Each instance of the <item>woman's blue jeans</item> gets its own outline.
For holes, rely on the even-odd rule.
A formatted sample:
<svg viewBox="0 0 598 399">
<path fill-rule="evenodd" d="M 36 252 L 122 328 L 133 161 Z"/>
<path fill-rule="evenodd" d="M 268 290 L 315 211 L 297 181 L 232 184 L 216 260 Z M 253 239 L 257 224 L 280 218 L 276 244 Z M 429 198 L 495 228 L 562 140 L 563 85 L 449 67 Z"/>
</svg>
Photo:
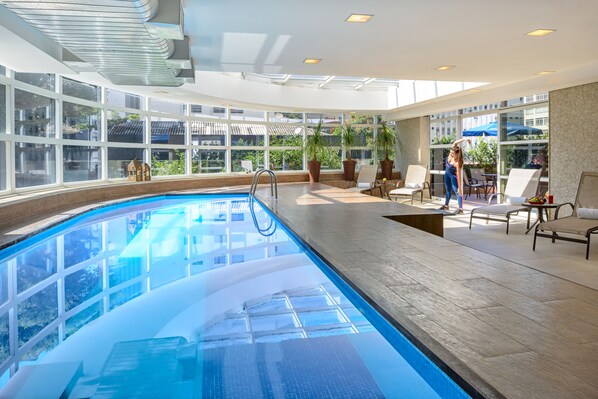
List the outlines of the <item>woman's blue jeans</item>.
<svg viewBox="0 0 598 399">
<path fill-rule="evenodd" d="M 456 174 L 446 171 L 444 176 L 445 190 L 446 191 L 445 196 L 445 205 L 448 206 L 452 195 L 453 190 L 457 196 L 458 207 L 463 209 L 463 199 L 461 195 L 459 195 L 458 184 L 457 178 Z"/>
</svg>

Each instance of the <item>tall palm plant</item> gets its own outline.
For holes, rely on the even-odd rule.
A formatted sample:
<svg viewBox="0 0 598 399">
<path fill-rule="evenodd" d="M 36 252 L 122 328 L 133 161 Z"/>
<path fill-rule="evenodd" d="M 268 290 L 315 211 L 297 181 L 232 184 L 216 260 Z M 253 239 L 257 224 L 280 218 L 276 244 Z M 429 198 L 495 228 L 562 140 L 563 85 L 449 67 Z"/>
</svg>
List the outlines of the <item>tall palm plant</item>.
<svg viewBox="0 0 598 399">
<path fill-rule="evenodd" d="M 398 138 L 395 130 L 389 127 L 386 121 L 381 121 L 380 123 L 381 127 L 378 129 L 375 141 L 374 142 L 375 147 L 379 150 L 385 150 L 385 160 L 380 161 L 382 173 L 382 177 L 388 179 L 392 179 L 392 173 L 394 161 L 389 159 L 389 153 L 392 147 L 398 144 Z"/>
<path fill-rule="evenodd" d="M 352 125 L 348 123 L 341 127 L 342 131 L 341 134 L 342 145 L 346 147 L 347 160 L 351 160 L 351 148 L 354 144 L 357 133 L 356 129 Z"/>
<path fill-rule="evenodd" d="M 386 121 L 381 121 L 380 123 L 381 127 L 378 129 L 377 134 L 375 141 L 375 145 L 377 149 L 385 151 L 385 160 L 389 160 L 389 153 L 391 148 L 398 144 L 398 140 L 396 131 L 388 126 Z"/>
<path fill-rule="evenodd" d="M 346 150 L 347 158 L 343 163 L 344 179 L 347 181 L 355 181 L 355 173 L 356 161 L 351 159 L 351 148 L 355 141 L 357 133 L 356 129 L 349 123 L 348 123 L 340 127 L 341 131 L 341 137 L 342 143 Z"/>
<path fill-rule="evenodd" d="M 323 151 L 325 147 L 324 136 L 323 138 L 322 131 L 323 123 L 321 119 L 313 131 L 313 133 L 308 135 L 306 140 L 305 147 L 308 157 L 311 157 L 311 159 L 308 163 L 308 167 L 310 182 L 318 182 L 320 174 L 320 163 L 317 158 L 318 158 L 318 153 Z"/>
</svg>

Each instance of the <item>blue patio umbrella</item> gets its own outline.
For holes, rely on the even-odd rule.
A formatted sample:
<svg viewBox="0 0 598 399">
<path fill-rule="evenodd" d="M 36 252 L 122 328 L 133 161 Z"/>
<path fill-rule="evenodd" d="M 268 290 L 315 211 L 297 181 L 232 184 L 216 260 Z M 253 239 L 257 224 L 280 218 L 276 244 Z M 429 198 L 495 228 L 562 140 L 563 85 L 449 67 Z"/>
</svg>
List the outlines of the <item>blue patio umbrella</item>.
<svg viewBox="0 0 598 399">
<path fill-rule="evenodd" d="M 492 122 L 487 124 L 462 131 L 464 137 L 471 136 L 497 136 L 498 127 L 497 126 L 497 122 Z M 507 122 L 507 136 L 528 135 L 537 135 L 542 134 L 542 130 L 537 128 L 530 127 L 517 124 L 511 122 Z"/>
</svg>

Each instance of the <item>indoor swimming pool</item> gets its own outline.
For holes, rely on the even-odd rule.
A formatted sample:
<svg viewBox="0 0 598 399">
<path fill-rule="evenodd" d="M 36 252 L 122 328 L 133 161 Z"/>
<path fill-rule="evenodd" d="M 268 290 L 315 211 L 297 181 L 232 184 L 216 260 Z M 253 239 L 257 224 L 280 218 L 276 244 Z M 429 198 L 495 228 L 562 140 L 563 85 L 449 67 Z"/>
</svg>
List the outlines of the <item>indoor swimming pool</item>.
<svg viewBox="0 0 598 399">
<path fill-rule="evenodd" d="M 259 202 L 244 195 L 164 195 L 103 207 L 78 216 L 0 251 L 0 398 L 375 398 L 468 398 L 467 394 L 344 282 Z"/>
</svg>

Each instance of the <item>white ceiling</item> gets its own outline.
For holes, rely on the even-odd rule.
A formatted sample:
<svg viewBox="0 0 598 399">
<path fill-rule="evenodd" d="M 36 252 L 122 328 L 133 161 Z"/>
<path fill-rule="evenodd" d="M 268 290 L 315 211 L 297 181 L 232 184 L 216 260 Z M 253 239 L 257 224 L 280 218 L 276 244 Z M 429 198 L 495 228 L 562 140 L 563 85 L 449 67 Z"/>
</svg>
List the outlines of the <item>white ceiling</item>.
<svg viewBox="0 0 598 399">
<path fill-rule="evenodd" d="M 184 0 L 185 31 L 191 42 L 191 53 L 196 70 L 196 83 L 176 88 L 137 87 L 125 86 L 119 88 L 141 94 L 197 103 L 273 109 L 327 109 L 378 110 L 403 118 L 557 89 L 598 80 L 598 0 L 336 0 L 271 1 L 259 0 Z M 391 93 L 362 90 L 336 90 L 334 83 L 323 87 L 289 87 L 253 79 L 243 79 L 242 73 L 341 76 L 388 79 L 470 82 L 489 82 L 480 92 L 461 92 L 396 109 L 392 109 Z M 11 39 L 4 35 L 0 39 L 0 65 L 50 65 L 39 54 L 33 59 L 26 58 L 30 52 L 1 51 Z M 344 22 L 350 13 L 374 14 L 372 20 L 364 25 Z M 557 29 L 555 33 L 542 37 L 529 37 L 524 34 L 539 28 Z M 95 73 L 81 73 L 79 79 L 111 85 Z M 304 58 L 322 58 L 322 63 L 315 65 L 303 64 Z M 434 69 L 442 65 L 455 65 L 453 69 L 443 72 Z M 539 71 L 557 71 L 551 75 L 537 76 Z M 6 25 L 0 17 L 0 25 Z"/>
</svg>

